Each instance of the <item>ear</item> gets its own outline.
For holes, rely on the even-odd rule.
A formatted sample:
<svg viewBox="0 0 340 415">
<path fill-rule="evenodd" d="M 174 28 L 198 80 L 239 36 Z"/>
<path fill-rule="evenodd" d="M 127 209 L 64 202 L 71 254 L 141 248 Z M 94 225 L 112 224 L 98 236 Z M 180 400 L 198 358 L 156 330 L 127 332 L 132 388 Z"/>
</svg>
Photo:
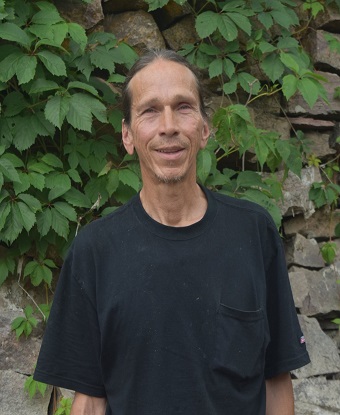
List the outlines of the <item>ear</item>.
<svg viewBox="0 0 340 415">
<path fill-rule="evenodd" d="M 210 131 L 208 123 L 206 120 L 203 121 L 202 134 L 200 146 L 200 149 L 204 149 L 207 144 L 209 136 L 210 136 Z"/>
<path fill-rule="evenodd" d="M 122 138 L 123 144 L 128 154 L 131 155 L 134 153 L 134 147 L 132 133 L 128 125 L 126 124 L 124 118 L 122 121 Z"/>
</svg>

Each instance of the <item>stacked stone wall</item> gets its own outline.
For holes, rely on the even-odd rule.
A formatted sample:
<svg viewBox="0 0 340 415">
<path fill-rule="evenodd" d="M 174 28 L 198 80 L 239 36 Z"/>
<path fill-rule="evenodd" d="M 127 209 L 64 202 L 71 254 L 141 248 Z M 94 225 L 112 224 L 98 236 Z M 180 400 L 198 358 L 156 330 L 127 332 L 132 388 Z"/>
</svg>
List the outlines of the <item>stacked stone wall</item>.
<svg viewBox="0 0 340 415">
<path fill-rule="evenodd" d="M 296 306 L 305 336 L 312 363 L 292 373 L 296 403 L 296 415 L 332 415 L 340 413 L 340 338 L 338 326 L 331 321 L 340 315 L 340 267 L 340 257 L 330 266 L 326 266 L 320 254 L 320 246 L 332 236 L 336 225 L 339 221 L 339 210 L 332 215 L 327 208 L 316 210 L 308 195 L 311 184 L 321 180 L 319 169 L 310 167 L 303 169 L 301 178 L 290 174 L 284 185 L 284 201 L 280 207 L 284 218 L 283 230 L 289 274 Z M 313 59 L 317 70 L 329 80 L 326 86 L 329 104 L 319 100 L 311 110 L 298 93 L 286 105 L 277 98 L 269 98 L 253 105 L 252 110 L 258 127 L 279 131 L 282 139 L 288 138 L 296 129 L 303 131 L 315 156 L 325 163 L 335 157 L 340 150 L 334 139 L 340 135 L 340 100 L 334 99 L 334 88 L 340 86 L 340 60 L 338 55 L 330 51 L 324 36 L 327 32 L 340 39 L 340 13 L 330 9 L 318 18 L 308 36 L 305 45 Z M 194 17 L 187 6 L 182 7 L 171 2 L 161 10 L 149 14 L 147 5 L 141 0 L 124 1 L 118 0 L 94 0 L 91 4 L 67 2 L 56 0 L 55 3 L 64 17 L 71 21 L 79 23 L 89 31 L 106 31 L 114 33 L 117 38 L 123 39 L 138 51 L 148 48 L 170 48 L 177 51 L 186 43 L 194 43 L 199 40 L 195 28 Z M 42 398 L 38 393 L 32 401 L 23 389 L 24 380 L 33 372 L 39 349 L 43 330 L 42 326 L 27 340 L 23 339 L 17 340 L 10 328 L 10 323 L 22 310 L 27 303 L 27 297 L 15 281 L 11 280 L 3 285 L 0 290 L 0 415 L 46 415 L 51 412 L 51 387 Z M 209 106 L 212 111 L 221 104 L 221 97 L 217 94 L 214 83 L 208 83 L 210 90 Z M 340 253 L 340 240 L 335 240 Z M 67 391 L 61 391 L 62 395 L 67 395 Z"/>
</svg>

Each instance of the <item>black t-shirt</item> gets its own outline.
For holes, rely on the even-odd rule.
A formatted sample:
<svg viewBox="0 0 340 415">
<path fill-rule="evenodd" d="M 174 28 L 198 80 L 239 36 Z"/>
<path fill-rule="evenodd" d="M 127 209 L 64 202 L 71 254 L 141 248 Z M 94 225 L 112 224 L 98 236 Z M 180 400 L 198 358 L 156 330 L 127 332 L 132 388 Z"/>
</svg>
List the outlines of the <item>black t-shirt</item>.
<svg viewBox="0 0 340 415">
<path fill-rule="evenodd" d="M 208 200 L 208 209 L 202 220 L 190 226 L 177 228 L 163 225 L 150 218 L 144 210 L 138 196 L 112 214 L 85 227 L 75 239 L 63 267 L 34 377 L 40 381 L 74 390 L 89 395 L 108 398 L 107 415 L 265 415 L 265 379 L 307 364 L 309 359 L 298 322 L 289 283 L 281 240 L 267 212 L 255 204 L 230 198 L 204 189 Z"/>
</svg>

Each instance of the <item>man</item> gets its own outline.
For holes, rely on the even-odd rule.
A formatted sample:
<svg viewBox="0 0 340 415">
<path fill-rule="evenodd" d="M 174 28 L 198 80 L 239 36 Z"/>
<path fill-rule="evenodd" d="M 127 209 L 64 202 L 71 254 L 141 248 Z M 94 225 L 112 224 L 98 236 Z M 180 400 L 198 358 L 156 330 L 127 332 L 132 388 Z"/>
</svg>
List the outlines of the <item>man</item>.
<svg viewBox="0 0 340 415">
<path fill-rule="evenodd" d="M 77 391 L 71 414 L 76 415 L 274 415 L 294 415 L 292 386 L 289 371 L 308 363 L 309 359 L 295 311 L 287 275 L 281 241 L 269 215 L 259 206 L 210 192 L 196 183 L 196 155 L 205 146 L 210 135 L 200 87 L 195 73 L 184 59 L 171 51 L 153 51 L 141 58 L 130 71 L 123 94 L 124 119 L 122 133 L 124 146 L 129 154 L 138 153 L 143 183 L 141 193 L 114 213 L 85 227 L 75 239 L 63 268 L 35 374 L 35 379 Z"/>
</svg>

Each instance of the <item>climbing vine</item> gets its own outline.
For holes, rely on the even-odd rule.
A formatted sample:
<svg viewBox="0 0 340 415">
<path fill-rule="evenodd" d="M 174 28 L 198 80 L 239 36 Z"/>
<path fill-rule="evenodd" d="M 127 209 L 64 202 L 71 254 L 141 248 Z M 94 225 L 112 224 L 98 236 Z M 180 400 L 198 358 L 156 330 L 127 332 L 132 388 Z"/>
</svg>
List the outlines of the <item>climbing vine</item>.
<svg viewBox="0 0 340 415">
<path fill-rule="evenodd" d="M 96 32 L 89 34 L 79 25 L 65 20 L 51 1 L 0 0 L 0 244 L 4 248 L 0 261 L 0 285 L 14 275 L 21 287 L 33 286 L 45 293 L 45 304 L 30 303 L 25 309 L 24 316 L 13 321 L 12 328 L 18 337 L 29 335 L 36 325 L 38 316 L 47 320 L 56 273 L 70 243 L 81 226 L 111 212 L 141 189 L 141 179 L 137 160 L 122 151 L 120 139 L 122 113 L 119 108 L 119 91 L 127 71 L 137 58 L 137 53 L 126 43 L 110 33 Z M 282 140 L 277 132 L 256 128 L 252 114 L 253 101 L 271 97 L 282 97 L 286 102 L 295 94 L 300 94 L 311 108 L 319 98 L 328 102 L 324 85 L 327 80 L 314 71 L 311 59 L 303 46 L 302 40 L 314 18 L 333 3 L 340 7 L 340 1 L 303 1 L 300 6 L 293 0 L 275 0 L 191 1 L 175 0 L 176 4 L 188 6 L 194 14 L 199 42 L 185 45 L 179 52 L 200 69 L 215 86 L 215 93 L 221 97 L 221 105 L 212 116 L 212 136 L 207 147 L 198 154 L 198 180 L 213 190 L 259 203 L 269 210 L 278 228 L 282 220 L 278 204 L 283 198 L 282 188 L 289 171 L 299 176 L 304 165 L 313 165 L 321 169 L 324 181 L 312 185 L 310 198 L 318 208 L 328 204 L 333 212 L 340 196 L 340 188 L 336 181 L 339 157 L 323 164 L 309 150 L 302 133 L 296 130 L 288 140 Z M 325 263 L 331 263 L 335 256 L 335 244 L 331 240 L 321 248 Z M 166 6 L 170 0 L 147 0 L 150 12 Z M 340 53 L 340 42 L 330 34 L 326 39 L 334 53 Z M 27 387 L 30 393 L 44 390 L 31 379 Z M 69 404 L 65 401 L 59 413 L 67 413 Z M 339 87 L 334 90 L 335 98 L 340 96 Z M 284 171 L 284 175 L 276 175 L 279 168 Z M 340 237 L 340 228 L 336 226 L 336 235 Z"/>
</svg>

